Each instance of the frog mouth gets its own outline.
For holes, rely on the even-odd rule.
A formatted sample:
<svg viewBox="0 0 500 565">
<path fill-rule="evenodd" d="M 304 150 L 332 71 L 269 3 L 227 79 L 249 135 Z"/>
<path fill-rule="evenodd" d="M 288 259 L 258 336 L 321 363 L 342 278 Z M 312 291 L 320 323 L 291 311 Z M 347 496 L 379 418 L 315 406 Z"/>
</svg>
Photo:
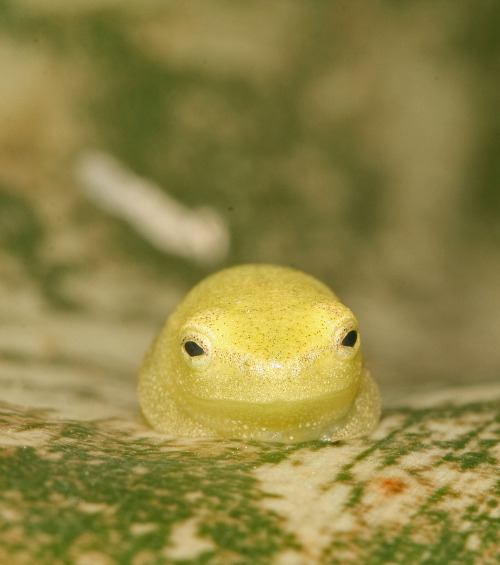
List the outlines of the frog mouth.
<svg viewBox="0 0 500 565">
<path fill-rule="evenodd" d="M 308 431 L 313 432 L 317 435 L 317 431 L 343 421 L 349 413 L 358 391 L 358 385 L 339 391 L 299 400 L 276 400 L 264 402 L 252 402 L 243 400 L 221 399 L 203 399 L 196 397 L 190 397 L 185 407 L 191 417 L 200 423 L 213 430 L 223 437 L 246 437 L 256 439 L 278 439 L 283 436 L 306 437 Z"/>
</svg>

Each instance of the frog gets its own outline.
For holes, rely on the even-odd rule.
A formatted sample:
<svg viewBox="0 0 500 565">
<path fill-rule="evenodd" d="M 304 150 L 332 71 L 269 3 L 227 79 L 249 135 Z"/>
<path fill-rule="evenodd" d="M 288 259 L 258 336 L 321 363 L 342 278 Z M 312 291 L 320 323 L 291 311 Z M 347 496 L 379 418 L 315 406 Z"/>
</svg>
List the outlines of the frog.
<svg viewBox="0 0 500 565">
<path fill-rule="evenodd" d="M 380 418 L 381 400 L 379 389 L 363 359 L 358 321 L 350 309 L 342 303 L 329 287 L 312 276 L 291 267 L 265 264 L 244 264 L 227 268 L 210 275 L 195 286 L 169 317 L 146 353 L 139 373 L 138 396 L 143 417 L 155 431 L 173 436 L 265 441 L 292 443 L 315 440 L 335 441 L 367 435 L 374 431 Z"/>
</svg>

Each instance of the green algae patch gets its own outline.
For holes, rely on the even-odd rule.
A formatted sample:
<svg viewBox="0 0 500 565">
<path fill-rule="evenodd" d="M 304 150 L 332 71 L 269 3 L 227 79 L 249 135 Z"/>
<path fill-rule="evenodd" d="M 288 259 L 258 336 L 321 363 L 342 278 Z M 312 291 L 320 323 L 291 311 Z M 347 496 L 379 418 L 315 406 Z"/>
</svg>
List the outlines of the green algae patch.
<svg viewBox="0 0 500 565">
<path fill-rule="evenodd" d="M 362 451 L 338 469 L 329 488 L 348 488 L 343 499 L 340 521 L 351 521 L 354 525 L 348 533 L 341 528 L 332 530 L 332 540 L 323 553 L 320 562 L 325 564 L 362 563 L 370 565 L 383 565 L 387 563 L 418 563 L 433 565 L 493 563 L 500 560 L 498 533 L 500 529 L 500 496 L 499 441 L 495 434 L 495 423 L 500 412 L 498 401 L 440 406 L 424 409 L 400 409 L 386 413 L 386 423 L 394 416 L 399 425 L 377 441 L 368 441 Z M 326 485 L 322 492 L 329 493 Z"/>
<path fill-rule="evenodd" d="M 494 431 L 500 407 L 498 401 L 455 406 L 439 406 L 427 409 L 404 408 L 386 413 L 376 437 L 334 443 L 310 442 L 295 444 L 215 440 L 166 439 L 133 423 L 65 421 L 55 420 L 42 413 L 8 409 L 0 413 L 0 563 L 67 564 L 80 563 L 113 564 L 229 564 L 276 563 L 290 556 L 299 560 L 311 555 L 324 564 L 414 562 L 436 565 L 447 563 L 486 563 L 499 558 L 498 531 L 500 527 L 500 476 L 498 466 L 500 440 Z"/>
<path fill-rule="evenodd" d="M 92 424 L 74 422 L 61 425 L 47 424 L 52 439 L 38 448 L 22 445 L 5 448 L 0 452 L 0 509 L 11 518 L 1 522 L 3 554 L 13 556 L 27 552 L 35 563 L 72 563 L 75 555 L 91 551 L 102 551 L 118 563 L 131 563 L 144 549 L 156 555 L 150 563 L 178 562 L 167 557 L 174 528 L 190 520 L 197 524 L 193 534 L 204 541 L 207 549 L 192 559 L 179 559 L 179 563 L 210 562 L 214 554 L 238 556 L 238 563 L 250 563 L 257 557 L 260 563 L 271 562 L 274 554 L 286 547 L 299 548 L 292 534 L 282 531 L 279 515 L 261 508 L 259 502 L 264 496 L 250 470 L 268 460 L 267 450 L 250 449 L 248 453 L 237 445 L 208 444 L 183 448 L 152 444 L 104 433 Z M 33 423 L 17 429 L 33 429 Z"/>
</svg>

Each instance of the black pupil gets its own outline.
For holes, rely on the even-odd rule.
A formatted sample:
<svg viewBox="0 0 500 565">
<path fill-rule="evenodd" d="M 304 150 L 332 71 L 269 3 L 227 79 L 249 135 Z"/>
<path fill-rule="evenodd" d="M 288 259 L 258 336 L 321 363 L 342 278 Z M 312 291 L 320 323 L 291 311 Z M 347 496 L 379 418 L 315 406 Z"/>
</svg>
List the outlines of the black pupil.
<svg viewBox="0 0 500 565">
<path fill-rule="evenodd" d="M 352 347 L 356 344 L 357 338 L 357 331 L 355 330 L 350 330 L 345 336 L 342 341 L 342 346 Z"/>
<path fill-rule="evenodd" d="M 203 348 L 197 343 L 193 341 L 186 341 L 184 345 L 185 350 L 189 356 L 193 357 L 203 355 L 205 352 Z"/>
</svg>

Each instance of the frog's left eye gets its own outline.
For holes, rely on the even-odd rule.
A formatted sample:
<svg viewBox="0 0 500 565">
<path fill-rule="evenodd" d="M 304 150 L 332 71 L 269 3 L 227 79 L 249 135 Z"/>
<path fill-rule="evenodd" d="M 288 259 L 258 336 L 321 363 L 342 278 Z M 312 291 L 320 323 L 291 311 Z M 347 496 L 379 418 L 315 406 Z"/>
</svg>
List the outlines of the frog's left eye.
<svg viewBox="0 0 500 565">
<path fill-rule="evenodd" d="M 181 353 L 185 363 L 194 370 L 204 370 L 209 366 L 212 360 L 212 348 L 210 339 L 205 336 L 191 330 L 191 331 L 186 332 L 181 342 Z"/>
<path fill-rule="evenodd" d="M 336 354 L 339 359 L 346 360 L 355 356 L 360 346 L 360 336 L 355 322 L 351 321 L 340 328 L 335 332 L 335 338 Z"/>
<path fill-rule="evenodd" d="M 186 352 L 190 357 L 194 357 L 198 356 L 206 354 L 205 353 L 205 351 L 201 345 L 195 341 L 191 340 L 188 340 L 184 342 L 184 348 Z"/>
</svg>

